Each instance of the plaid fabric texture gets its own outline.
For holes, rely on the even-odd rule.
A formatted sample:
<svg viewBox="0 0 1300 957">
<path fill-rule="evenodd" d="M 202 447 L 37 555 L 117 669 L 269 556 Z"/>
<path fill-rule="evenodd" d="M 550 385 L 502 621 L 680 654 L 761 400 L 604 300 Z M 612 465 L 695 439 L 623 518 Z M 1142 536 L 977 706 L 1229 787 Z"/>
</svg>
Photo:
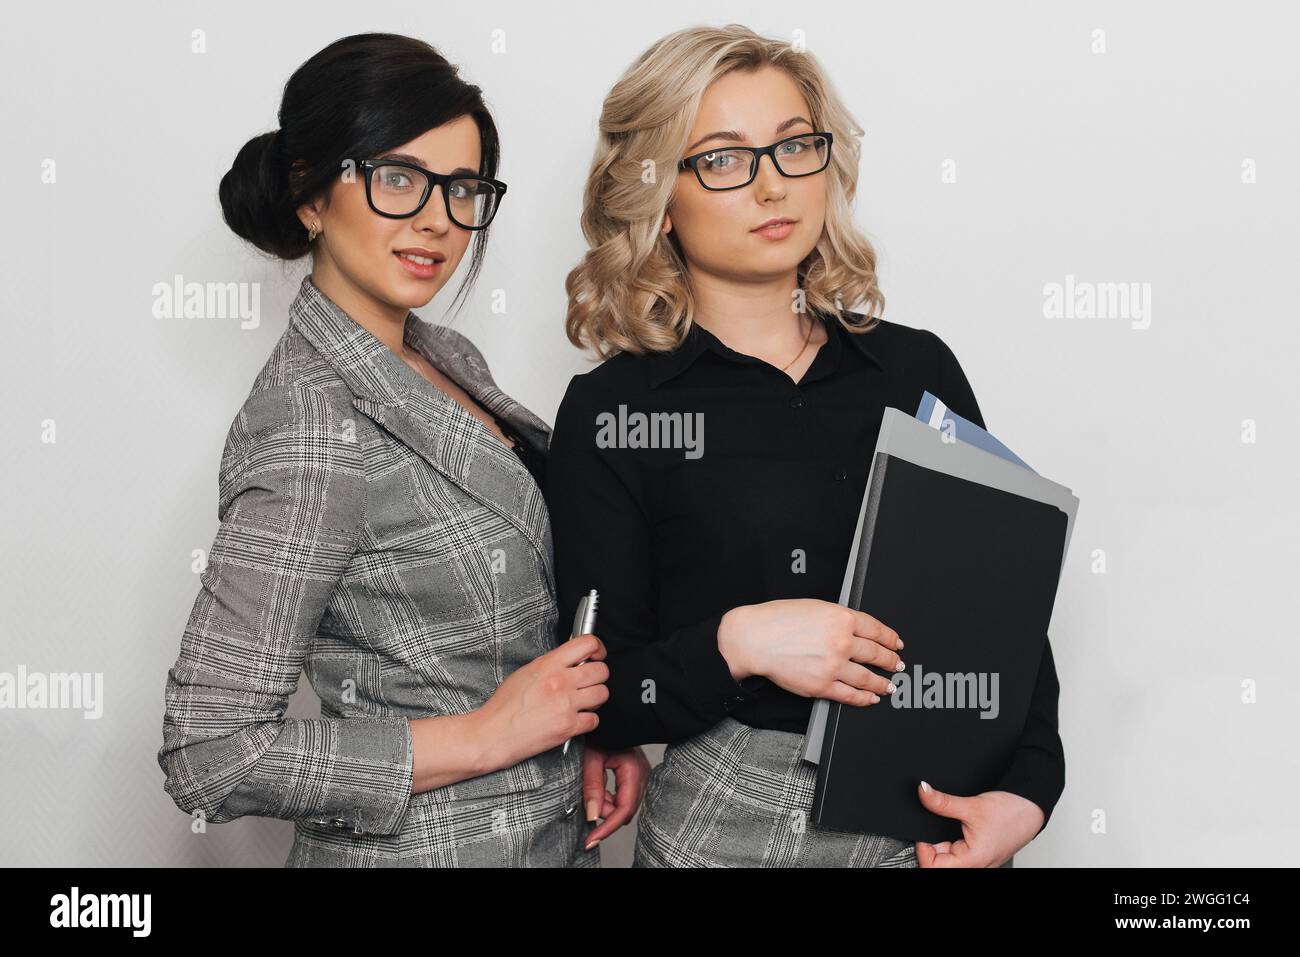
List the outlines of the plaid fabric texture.
<svg viewBox="0 0 1300 957">
<path fill-rule="evenodd" d="M 810 822 L 817 771 L 800 757 L 801 735 L 781 731 L 754 729 L 728 716 L 706 731 L 666 748 L 663 762 L 654 769 L 640 815 L 633 867 L 918 867 L 913 843 L 875 834 L 855 834 L 814 827 Z"/>
</svg>

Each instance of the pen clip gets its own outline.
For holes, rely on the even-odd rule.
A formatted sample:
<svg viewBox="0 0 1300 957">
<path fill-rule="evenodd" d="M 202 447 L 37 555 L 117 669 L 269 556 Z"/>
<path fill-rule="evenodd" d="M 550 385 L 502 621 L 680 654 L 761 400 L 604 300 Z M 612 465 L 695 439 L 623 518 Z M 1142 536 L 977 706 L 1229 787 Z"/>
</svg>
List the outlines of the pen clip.
<svg viewBox="0 0 1300 957">
<path fill-rule="evenodd" d="M 598 594 L 596 589 L 592 589 L 581 598 L 578 604 L 571 632 L 571 638 L 591 632 L 594 627 L 598 600 Z"/>
</svg>

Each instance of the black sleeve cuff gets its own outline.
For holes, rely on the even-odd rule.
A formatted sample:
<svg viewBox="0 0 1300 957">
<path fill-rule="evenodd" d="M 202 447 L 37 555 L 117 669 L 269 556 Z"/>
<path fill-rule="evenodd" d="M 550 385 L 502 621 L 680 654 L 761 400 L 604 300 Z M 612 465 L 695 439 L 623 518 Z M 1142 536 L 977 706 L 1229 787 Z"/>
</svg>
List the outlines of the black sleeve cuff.
<svg viewBox="0 0 1300 957">
<path fill-rule="evenodd" d="M 760 676 L 750 676 L 739 682 L 732 676 L 729 665 L 718 647 L 717 634 L 724 612 L 720 612 L 708 618 L 678 630 L 674 637 L 681 651 L 683 668 L 693 696 L 703 711 L 717 711 L 721 716 L 729 713 L 742 704 L 755 699 L 768 680 Z"/>
<path fill-rule="evenodd" d="M 1017 752 L 1010 768 L 1003 776 L 995 789 L 1009 792 L 1032 801 L 1042 809 L 1045 818 L 1037 834 L 1045 828 L 1064 788 L 1064 768 L 1053 756 L 1034 749 L 1023 748 Z"/>
</svg>

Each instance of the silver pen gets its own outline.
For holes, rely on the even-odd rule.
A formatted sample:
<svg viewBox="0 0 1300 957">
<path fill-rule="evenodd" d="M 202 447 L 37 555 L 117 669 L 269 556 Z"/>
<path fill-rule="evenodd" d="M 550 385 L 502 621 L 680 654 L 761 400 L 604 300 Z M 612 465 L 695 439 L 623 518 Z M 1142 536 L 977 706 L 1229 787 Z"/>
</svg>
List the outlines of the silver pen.
<svg viewBox="0 0 1300 957">
<path fill-rule="evenodd" d="M 591 589 L 588 594 L 582 597 L 579 602 L 573 624 L 569 641 L 583 634 L 594 633 L 599 596 L 596 589 Z M 571 740 L 565 740 L 562 751 L 562 755 L 567 755 Z M 578 664 L 585 663 L 586 659 Z"/>
</svg>

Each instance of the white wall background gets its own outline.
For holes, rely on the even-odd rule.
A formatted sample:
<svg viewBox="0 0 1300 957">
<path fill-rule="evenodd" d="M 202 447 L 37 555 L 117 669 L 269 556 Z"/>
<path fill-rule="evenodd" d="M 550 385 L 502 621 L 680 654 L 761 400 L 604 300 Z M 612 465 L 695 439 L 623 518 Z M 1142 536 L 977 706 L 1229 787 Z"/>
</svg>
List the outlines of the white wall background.
<svg viewBox="0 0 1300 957">
<path fill-rule="evenodd" d="M 304 266 L 284 269 L 247 250 L 220 221 L 216 185 L 244 140 L 273 126 L 283 81 L 309 56 L 341 35 L 379 29 L 428 39 L 485 90 L 504 136 L 503 178 L 512 186 L 475 298 L 454 322 L 486 352 L 500 386 L 550 421 L 571 374 L 589 367 L 563 337 L 564 275 L 584 249 L 577 219 L 600 101 L 624 68 L 657 37 L 690 24 L 739 21 L 775 37 L 802 31 L 866 130 L 857 218 L 879 248 L 888 319 L 939 332 L 969 374 L 990 428 L 1041 472 L 1071 486 L 1082 502 L 1052 632 L 1059 675 L 1068 785 L 1047 831 L 1017 857 L 1016 865 L 1278 864 L 1300 833 L 1289 805 L 1300 784 L 1294 680 L 1300 661 L 1296 592 L 1300 457 L 1287 427 L 1299 338 L 1294 290 L 1299 243 L 1296 8 L 1270 3 L 659 2 L 652 4 L 411 3 L 404 18 L 333 0 L 294 4 L 214 3 L 14 7 L 0 36 L 3 378 L 5 400 L 0 671 L 102 672 L 105 714 L 95 721 L 70 711 L 0 710 L 0 862 L 17 865 L 282 864 L 293 834 L 291 823 L 250 817 L 196 835 L 163 791 L 158 764 L 164 679 L 198 586 L 190 552 L 209 547 L 216 528 L 217 466 L 225 432 L 277 337 Z M 190 281 L 262 282 L 262 323 L 153 318 L 151 287 L 180 274 Z M 1045 318 L 1043 286 L 1070 276 L 1085 282 L 1150 283 L 1151 320 Z M 630 862 L 630 828 L 605 844 L 606 866 Z M 293 709 L 313 714 L 314 696 L 304 679 Z M 486 310 L 493 289 L 506 290 L 507 314 Z M 194 29 L 206 30 L 206 53 L 190 52 Z M 57 443 L 41 441 L 44 421 L 57 423 Z M 956 163 L 956 183 L 941 182 L 945 160 Z M 56 182 L 41 182 L 45 161 L 55 160 Z M 439 299 L 421 315 L 441 321 Z"/>
</svg>

